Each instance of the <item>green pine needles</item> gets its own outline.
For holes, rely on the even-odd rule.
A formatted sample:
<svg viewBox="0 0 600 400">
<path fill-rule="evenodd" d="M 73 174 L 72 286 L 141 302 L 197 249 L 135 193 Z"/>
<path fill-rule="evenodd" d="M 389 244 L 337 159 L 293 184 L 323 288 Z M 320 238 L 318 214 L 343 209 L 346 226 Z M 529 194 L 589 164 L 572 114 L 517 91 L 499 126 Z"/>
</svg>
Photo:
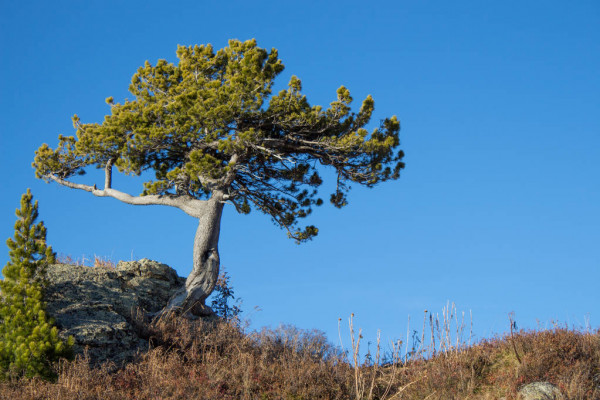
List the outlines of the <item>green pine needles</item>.
<svg viewBox="0 0 600 400">
<path fill-rule="evenodd" d="M 0 377 L 4 379 L 39 376 L 51 380 L 54 376 L 51 366 L 52 362 L 68 355 L 74 340 L 70 337 L 67 343 L 59 339 L 57 327 L 53 327 L 53 320 L 47 316 L 43 299 L 43 292 L 46 281 L 46 269 L 48 265 L 55 262 L 55 256 L 51 247 L 46 245 L 46 229 L 43 222 L 35 223 L 38 216 L 38 203 L 32 203 L 32 195 L 29 189 L 21 198 L 21 208 L 16 210 L 15 236 L 7 240 L 10 260 L 2 270 L 4 280 L 0 281 Z"/>
<path fill-rule="evenodd" d="M 58 146 L 53 149 L 44 143 L 37 151 L 33 165 L 39 178 L 72 188 L 87 191 L 98 197 L 112 197 L 129 204 L 141 205 L 156 204 L 178 207 L 194 217 L 193 200 L 213 199 L 233 204 L 239 213 L 246 214 L 253 209 L 270 216 L 272 220 L 298 242 L 310 240 L 319 233 L 314 225 L 301 226 L 301 221 L 325 201 L 319 195 L 323 170 L 330 169 L 335 173 L 335 187 L 328 199 L 337 208 L 345 207 L 351 184 L 373 187 L 382 182 L 398 179 L 404 166 L 404 152 L 399 149 L 400 122 L 395 115 L 381 120 L 378 127 L 368 128 L 376 104 L 371 96 L 367 96 L 358 110 L 351 110 L 353 99 L 347 87 L 341 86 L 329 106 L 312 105 L 302 91 L 301 79 L 291 76 L 287 90 L 272 94 L 275 79 L 285 69 L 276 49 L 268 51 L 257 46 L 256 40 L 229 40 L 229 46 L 215 52 L 211 45 L 177 47 L 178 64 L 160 60 L 154 65 L 147 61 L 134 75 L 129 89 L 134 98 L 120 103 L 112 97 L 105 99 L 111 110 L 102 123 L 83 123 L 76 114 L 73 119 L 76 136 L 59 136 Z M 133 196 L 112 188 L 113 167 L 125 175 L 139 175 L 146 171 L 154 171 L 155 179 L 146 181 L 141 196 Z M 69 178 L 86 173 L 89 166 L 105 169 L 105 187 L 75 183 Z"/>
</svg>

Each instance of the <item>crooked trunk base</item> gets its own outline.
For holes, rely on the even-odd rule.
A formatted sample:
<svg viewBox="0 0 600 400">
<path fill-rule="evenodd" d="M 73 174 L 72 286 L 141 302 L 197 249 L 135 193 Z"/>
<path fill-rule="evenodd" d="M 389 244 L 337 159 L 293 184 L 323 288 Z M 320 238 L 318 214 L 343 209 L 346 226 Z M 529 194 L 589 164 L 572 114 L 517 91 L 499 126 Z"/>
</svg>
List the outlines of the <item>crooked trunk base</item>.
<svg viewBox="0 0 600 400">
<path fill-rule="evenodd" d="M 189 294 L 184 286 L 174 294 L 165 308 L 157 314 L 158 316 L 170 313 L 174 313 L 188 318 L 203 317 L 209 317 L 215 315 L 214 311 L 204 303 L 205 299 L 200 298 L 203 296 L 194 297 L 194 294 Z M 195 295 L 198 296 L 200 292 Z"/>
</svg>

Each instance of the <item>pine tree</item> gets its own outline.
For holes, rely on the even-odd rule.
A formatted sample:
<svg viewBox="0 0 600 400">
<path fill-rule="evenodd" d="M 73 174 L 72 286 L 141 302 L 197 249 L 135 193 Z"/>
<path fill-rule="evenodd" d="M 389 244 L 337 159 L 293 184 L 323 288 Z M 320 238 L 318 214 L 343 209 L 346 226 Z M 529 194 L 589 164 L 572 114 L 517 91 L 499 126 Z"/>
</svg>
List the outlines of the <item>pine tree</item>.
<svg viewBox="0 0 600 400">
<path fill-rule="evenodd" d="M 58 336 L 58 331 L 52 319 L 47 316 L 43 299 L 43 292 L 46 281 L 46 271 L 48 264 L 55 263 L 55 256 L 51 247 L 46 245 L 46 229 L 42 221 L 35 225 L 38 214 L 38 202 L 32 203 L 32 195 L 29 189 L 21 198 L 21 208 L 16 210 L 15 236 L 7 240 L 10 260 L 2 270 L 4 280 L 0 281 L 0 377 L 5 379 L 24 376 L 28 377 L 39 376 L 50 380 L 54 376 L 51 366 L 52 362 L 69 355 L 73 340 L 71 337 L 66 344 Z"/>
<path fill-rule="evenodd" d="M 101 197 L 110 197 L 131 205 L 163 205 L 178 208 L 199 221 L 193 248 L 193 267 L 183 290 L 175 296 L 167 308 L 185 310 L 194 315 L 211 315 L 211 310 L 204 302 L 215 287 L 219 274 L 220 257 L 218 247 L 223 207 L 227 202 L 243 215 L 255 210 L 264 213 L 299 243 L 311 240 L 319 233 L 316 226 L 301 223 L 323 202 L 322 189 L 336 208 L 348 205 L 347 194 L 353 185 L 360 185 L 371 188 L 383 182 L 398 179 L 404 166 L 399 137 L 400 123 L 395 115 L 381 120 L 378 127 L 369 128 L 376 103 L 369 94 L 357 111 L 352 109 L 353 98 L 346 87 L 340 86 L 328 107 L 312 105 L 303 93 L 300 79 L 292 75 L 286 90 L 273 94 L 275 79 L 285 69 L 276 49 L 267 50 L 257 46 L 256 40 L 240 41 L 231 39 L 228 46 L 215 52 L 212 45 L 177 47 L 178 64 L 160 60 L 154 65 L 147 61 L 133 76 L 129 89 L 133 98 L 120 103 L 110 96 L 106 100 L 111 110 L 102 123 L 84 123 L 75 114 L 73 118 L 75 136 L 58 136 L 59 142 L 54 149 L 44 144 L 37 150 L 33 165 L 39 178 Z M 128 175 L 152 176 L 144 172 L 154 171 L 154 178 L 144 182 L 142 195 L 136 196 L 113 187 L 113 175 L 116 171 Z M 71 178 L 85 173 L 90 168 L 104 169 L 104 184 L 74 182 Z M 323 186 L 323 177 L 331 179 L 331 184 Z"/>
</svg>

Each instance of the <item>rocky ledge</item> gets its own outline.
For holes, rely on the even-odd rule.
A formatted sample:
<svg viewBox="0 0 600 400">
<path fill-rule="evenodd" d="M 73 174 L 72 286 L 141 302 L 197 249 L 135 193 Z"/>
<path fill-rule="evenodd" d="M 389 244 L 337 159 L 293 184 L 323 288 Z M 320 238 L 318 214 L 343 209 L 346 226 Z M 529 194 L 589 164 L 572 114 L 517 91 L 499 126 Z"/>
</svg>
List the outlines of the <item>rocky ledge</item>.
<svg viewBox="0 0 600 400">
<path fill-rule="evenodd" d="M 139 336 L 133 321 L 136 312 L 153 313 L 161 310 L 175 292 L 185 284 L 185 279 L 178 276 L 175 270 L 166 265 L 147 259 L 128 262 L 119 262 L 115 269 L 61 264 L 51 265 L 48 269 L 48 285 L 45 295 L 48 314 L 54 318 L 63 338 L 73 336 L 75 340 L 74 350 L 76 354 L 83 354 L 86 347 L 90 361 L 94 364 L 109 360 L 118 365 L 133 358 L 137 352 L 147 350 L 149 345 L 146 339 Z"/>
</svg>

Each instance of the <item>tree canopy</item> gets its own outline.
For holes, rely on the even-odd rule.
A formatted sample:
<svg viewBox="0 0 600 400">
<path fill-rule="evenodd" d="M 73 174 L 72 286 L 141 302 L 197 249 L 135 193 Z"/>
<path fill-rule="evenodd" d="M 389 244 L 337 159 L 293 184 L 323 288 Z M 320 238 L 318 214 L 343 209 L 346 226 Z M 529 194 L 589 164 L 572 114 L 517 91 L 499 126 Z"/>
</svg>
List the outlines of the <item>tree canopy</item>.
<svg viewBox="0 0 600 400">
<path fill-rule="evenodd" d="M 129 87 L 134 99 L 117 102 L 111 97 L 106 100 L 111 110 L 102 123 L 83 123 L 76 114 L 73 119 L 75 136 L 60 136 L 55 150 L 44 144 L 37 150 L 34 165 L 37 177 L 91 192 L 98 196 L 113 197 L 130 204 L 160 204 L 178 207 L 193 216 L 200 217 L 195 201 L 218 197 L 219 201 L 232 203 L 238 212 L 247 213 L 255 209 L 267 214 L 299 242 L 312 238 L 319 231 L 313 225 L 299 227 L 299 220 L 309 215 L 313 207 L 323 204 L 317 189 L 323 184 L 321 167 L 331 167 L 335 173 L 335 188 L 328 198 L 336 208 L 347 204 L 347 195 L 351 182 L 370 187 L 381 182 L 399 178 L 404 153 L 399 148 L 399 120 L 394 116 L 383 119 L 377 128 L 367 130 L 374 110 L 374 100 L 368 95 L 357 112 L 351 109 L 352 97 L 344 85 L 337 90 L 337 98 L 326 108 L 311 104 L 302 92 L 301 80 L 293 75 L 286 89 L 272 95 L 274 80 L 285 69 L 276 49 L 270 51 L 257 47 L 256 40 L 242 41 L 230 40 L 229 46 L 215 52 L 211 45 L 179 46 L 177 50 L 178 65 L 160 59 L 154 66 L 148 62 L 137 70 Z M 112 188 L 112 167 L 125 174 L 139 175 L 148 170 L 154 171 L 154 178 L 145 182 L 142 195 L 134 196 Z M 71 178 L 91 166 L 105 169 L 104 188 L 72 182 Z"/>
</svg>

